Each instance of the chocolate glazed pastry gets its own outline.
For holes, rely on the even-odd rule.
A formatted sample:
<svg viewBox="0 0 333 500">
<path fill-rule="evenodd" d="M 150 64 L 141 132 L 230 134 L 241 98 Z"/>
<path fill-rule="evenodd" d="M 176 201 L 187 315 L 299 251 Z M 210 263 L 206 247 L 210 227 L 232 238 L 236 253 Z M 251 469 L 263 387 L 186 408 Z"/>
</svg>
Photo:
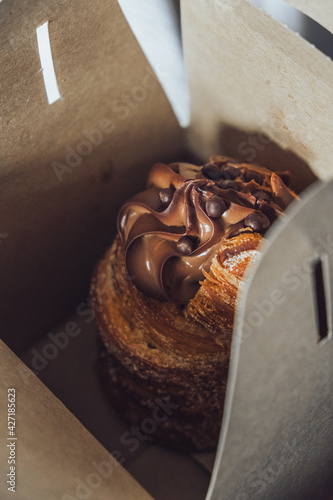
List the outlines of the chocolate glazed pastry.
<svg viewBox="0 0 333 500">
<path fill-rule="evenodd" d="M 184 450 L 208 450 L 216 447 L 222 417 L 234 316 L 238 291 L 243 283 L 243 275 L 249 263 L 258 259 L 260 242 L 266 230 L 296 196 L 288 186 L 290 179 L 289 172 L 274 173 L 264 168 L 215 155 L 202 167 L 181 163 L 155 165 L 149 175 L 146 190 L 126 202 L 120 210 L 118 220 L 118 234 L 112 246 L 97 265 L 92 281 L 91 292 L 99 333 L 101 348 L 101 367 L 104 383 L 113 403 L 133 425 L 131 432 L 140 439 L 155 438 L 168 445 Z"/>
</svg>

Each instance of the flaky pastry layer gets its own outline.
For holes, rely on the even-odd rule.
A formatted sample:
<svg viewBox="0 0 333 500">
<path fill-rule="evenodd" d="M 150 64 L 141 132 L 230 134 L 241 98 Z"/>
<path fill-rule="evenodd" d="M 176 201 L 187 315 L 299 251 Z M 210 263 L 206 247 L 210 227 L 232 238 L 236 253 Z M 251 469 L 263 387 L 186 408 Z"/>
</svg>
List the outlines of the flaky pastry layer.
<svg viewBox="0 0 333 500">
<path fill-rule="evenodd" d="M 235 307 L 239 290 L 243 282 L 243 274 L 249 263 L 258 257 L 258 246 L 262 237 L 257 233 L 246 232 L 224 242 L 214 259 L 195 297 L 185 306 L 154 300 L 141 293 L 133 284 L 133 277 L 126 273 L 124 251 L 118 236 L 97 267 L 92 281 L 91 294 L 101 341 L 101 370 L 105 385 L 112 398 L 113 403 L 131 423 L 137 425 L 151 416 L 157 401 L 171 402 L 174 408 L 166 420 L 157 424 L 152 437 L 183 450 L 196 449 L 215 449 L 221 423 L 226 386 Z"/>
</svg>

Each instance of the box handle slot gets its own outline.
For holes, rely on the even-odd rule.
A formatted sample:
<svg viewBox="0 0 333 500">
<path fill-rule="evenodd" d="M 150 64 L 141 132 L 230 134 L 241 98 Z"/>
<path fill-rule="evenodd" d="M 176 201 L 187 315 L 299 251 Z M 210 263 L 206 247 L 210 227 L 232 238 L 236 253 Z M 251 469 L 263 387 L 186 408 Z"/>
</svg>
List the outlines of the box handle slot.
<svg viewBox="0 0 333 500">
<path fill-rule="evenodd" d="M 51 105 L 61 97 L 58 86 L 53 61 L 51 49 L 48 25 L 48 21 L 36 29 L 38 47 L 42 71 L 44 82 L 48 103 Z"/>
<path fill-rule="evenodd" d="M 314 294 L 315 296 L 315 308 L 318 337 L 318 341 L 319 343 L 330 338 L 332 333 L 331 316 L 331 298 L 329 278 L 329 265 L 327 255 L 320 255 L 313 263 Z"/>
</svg>

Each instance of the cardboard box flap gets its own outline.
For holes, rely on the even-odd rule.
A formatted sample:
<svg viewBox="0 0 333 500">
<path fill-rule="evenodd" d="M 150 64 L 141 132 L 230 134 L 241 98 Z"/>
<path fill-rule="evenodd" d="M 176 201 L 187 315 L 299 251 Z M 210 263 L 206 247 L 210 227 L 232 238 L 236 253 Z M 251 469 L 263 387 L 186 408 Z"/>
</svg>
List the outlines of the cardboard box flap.
<svg viewBox="0 0 333 500">
<path fill-rule="evenodd" d="M 333 14 L 332 5 L 330 0 L 317 0 L 315 3 L 311 0 L 285 0 L 290 4 L 297 8 L 302 12 L 310 17 L 320 24 L 332 33 L 333 33 Z"/>
<path fill-rule="evenodd" d="M 75 0 L 39 0 L 14 2 L 6 0 L 0 3 L 0 65 L 2 69 L 0 84 L 1 108 L 1 228 L 1 251 L 0 274 L 1 278 L 0 315 L 5 342 L 14 349 L 24 348 L 34 336 L 44 331 L 73 309 L 87 290 L 92 267 L 101 253 L 113 238 L 117 209 L 124 198 L 143 186 L 146 173 L 153 162 L 176 158 L 183 146 L 181 130 L 165 95 L 129 27 L 116 0 L 81 1 Z M 49 106 L 44 83 L 37 43 L 36 29 L 48 22 L 47 26 L 56 79 L 61 97 Z"/>
<path fill-rule="evenodd" d="M 323 498 L 332 489 L 333 383 L 332 299 L 333 281 L 333 238 L 331 216 L 333 185 L 332 181 L 327 184 L 317 184 L 305 195 L 301 204 L 294 204 L 289 212 L 289 217 L 276 223 L 263 246 L 260 262 L 248 271 L 248 287 L 241 297 L 237 312 L 233 339 L 226 404 L 219 447 L 208 498 L 229 500 Z"/>
<path fill-rule="evenodd" d="M 332 175 L 330 161 L 332 152 L 331 141 L 333 127 L 329 104 L 333 98 L 333 63 L 324 55 L 300 37 L 245 0 L 196 1 L 183 0 L 182 4 L 183 38 L 185 58 L 189 80 L 192 118 L 190 145 L 204 156 L 225 149 L 228 127 L 246 133 L 249 140 L 242 140 L 237 145 L 238 157 L 256 162 L 257 153 L 267 146 L 262 137 L 266 136 L 284 150 L 291 151 L 307 163 L 318 177 L 326 179 Z M 251 140 L 254 134 L 259 134 L 259 139 Z"/>
<path fill-rule="evenodd" d="M 13 491 L 9 491 L 11 474 L 17 500 L 34 499 L 61 500 L 70 500 L 78 498 L 92 498 L 99 500 L 107 498 L 111 500 L 152 500 L 150 495 L 126 472 L 117 460 L 119 456 L 113 456 L 106 451 L 50 391 L 32 373 L 27 380 L 26 374 L 27 368 L 0 340 L 0 393 L 1 399 L 0 414 L 4 451 L 7 443 L 7 453 L 1 452 L 1 470 L 4 475 L 8 473 L 9 477 L 0 482 L 0 495 L 3 500 L 13 498 Z M 6 430 L 11 421 L 7 423 L 8 410 L 7 406 L 8 394 L 12 397 L 15 393 L 15 414 L 11 411 L 10 416 L 17 423 L 11 435 Z M 8 464 L 8 457 L 15 462 Z M 16 469 L 10 471 L 10 465 Z M 13 388 L 15 392 L 7 392 Z"/>
</svg>

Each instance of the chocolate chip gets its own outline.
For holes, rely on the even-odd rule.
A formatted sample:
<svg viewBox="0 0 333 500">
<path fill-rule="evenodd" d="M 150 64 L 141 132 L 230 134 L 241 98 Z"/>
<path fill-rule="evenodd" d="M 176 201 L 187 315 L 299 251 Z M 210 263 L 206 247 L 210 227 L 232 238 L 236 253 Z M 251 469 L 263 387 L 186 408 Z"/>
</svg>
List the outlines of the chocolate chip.
<svg viewBox="0 0 333 500">
<path fill-rule="evenodd" d="M 237 177 L 241 175 L 241 168 L 233 167 L 235 166 L 227 165 L 221 172 L 221 177 L 225 179 L 229 179 L 233 180 L 237 178 Z"/>
<path fill-rule="evenodd" d="M 289 171 L 285 171 L 283 172 L 276 172 L 276 175 L 278 175 L 286 186 L 289 186 L 291 181 L 291 175 Z"/>
<path fill-rule="evenodd" d="M 220 172 L 217 166 L 213 163 L 208 163 L 202 167 L 202 171 L 203 175 L 209 179 L 214 180 L 214 181 L 218 180 L 220 176 Z"/>
<path fill-rule="evenodd" d="M 212 195 L 207 201 L 205 205 L 206 212 L 210 217 L 214 218 L 218 218 L 227 210 L 227 206 L 225 201 L 221 197 Z"/>
<path fill-rule="evenodd" d="M 194 250 L 196 245 L 194 239 L 189 236 L 185 235 L 178 240 L 177 245 L 177 251 L 182 254 L 185 255 L 190 255 Z"/>
<path fill-rule="evenodd" d="M 250 227 L 254 232 L 261 232 L 265 230 L 270 226 L 270 222 L 269 219 L 262 213 L 257 211 L 248 215 L 244 220 L 244 224 L 246 227 Z"/>
<path fill-rule="evenodd" d="M 266 191 L 260 190 L 262 191 L 257 191 L 256 195 L 255 193 L 256 201 L 256 206 L 259 207 L 261 203 L 265 201 L 267 203 L 271 202 L 270 201 L 270 196 Z"/>
<path fill-rule="evenodd" d="M 264 176 L 262 173 L 247 169 L 244 173 L 244 178 L 245 182 L 249 182 L 252 180 L 261 185 L 264 181 Z"/>
<path fill-rule="evenodd" d="M 171 188 L 163 188 L 159 193 L 159 197 L 162 204 L 165 207 L 169 205 L 172 199 L 174 194 L 174 190 Z"/>
</svg>

